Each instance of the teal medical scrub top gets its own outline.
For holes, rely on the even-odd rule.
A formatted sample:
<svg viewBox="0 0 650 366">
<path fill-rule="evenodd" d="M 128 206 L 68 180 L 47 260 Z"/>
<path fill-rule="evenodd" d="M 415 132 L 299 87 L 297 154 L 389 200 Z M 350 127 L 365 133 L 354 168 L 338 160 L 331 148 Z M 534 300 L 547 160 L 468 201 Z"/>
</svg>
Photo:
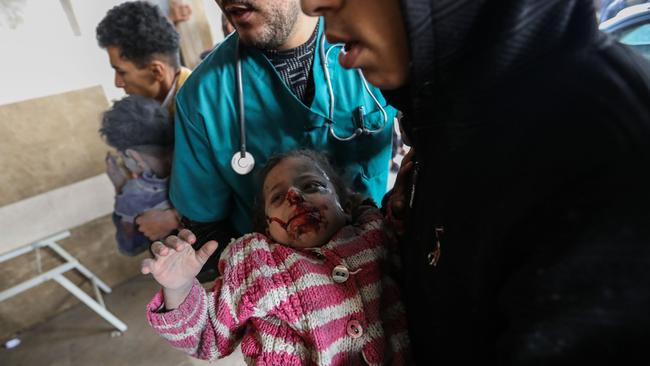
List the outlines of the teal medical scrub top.
<svg viewBox="0 0 650 366">
<path fill-rule="evenodd" d="M 341 47 L 334 47 L 327 58 L 335 102 L 333 120 L 329 120 L 330 98 L 320 53 L 320 40 L 323 35 L 323 21 L 320 20 L 312 70 L 315 92 L 311 106 L 304 105 L 286 85 L 271 63 L 259 49 L 242 45 L 240 49 L 246 123 L 246 150 L 255 157 L 255 169 L 246 176 L 237 175 L 231 167 L 231 158 L 240 148 L 240 139 L 236 85 L 236 60 L 237 34 L 233 33 L 194 70 L 177 95 L 175 123 L 175 148 L 170 188 L 170 198 L 175 208 L 184 216 L 194 221 L 203 222 L 229 220 L 241 234 L 252 231 L 253 206 L 261 183 L 256 181 L 257 173 L 273 153 L 284 152 L 299 148 L 307 148 L 327 153 L 349 187 L 380 202 L 387 189 L 387 181 L 391 148 L 393 121 L 397 111 L 388 105 L 379 90 L 370 85 L 370 89 L 388 114 L 388 120 L 382 132 L 372 135 L 364 135 L 347 142 L 339 141 L 330 136 L 328 129 L 330 122 L 338 136 L 350 136 L 355 129 L 355 110 L 362 105 L 365 110 L 365 122 L 368 129 L 378 129 L 384 122 L 383 114 L 365 88 L 358 70 L 345 70 L 337 63 Z M 325 52 L 333 46 L 325 41 Z"/>
</svg>

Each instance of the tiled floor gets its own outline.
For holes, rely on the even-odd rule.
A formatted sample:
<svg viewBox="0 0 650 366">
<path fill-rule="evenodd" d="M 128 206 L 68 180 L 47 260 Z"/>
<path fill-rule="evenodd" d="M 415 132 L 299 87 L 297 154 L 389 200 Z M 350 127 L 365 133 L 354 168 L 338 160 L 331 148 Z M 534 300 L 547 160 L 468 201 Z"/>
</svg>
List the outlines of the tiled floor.
<svg viewBox="0 0 650 366">
<path fill-rule="evenodd" d="M 162 366 L 166 365 L 183 366 L 202 365 L 231 366 L 244 364 L 239 348 L 236 353 L 224 359 L 211 363 L 194 359 L 171 347 L 151 329 L 146 321 L 144 307 L 158 288 L 150 277 L 138 276 L 114 289 L 112 293 L 104 297 L 108 309 L 128 325 L 129 329 L 124 334 L 116 335 L 112 327 L 87 307 L 81 304 L 46 322 L 19 335 L 22 344 L 12 349 L 0 349 L 0 365 L 8 366 L 54 365 L 58 366 L 151 365 Z"/>
</svg>

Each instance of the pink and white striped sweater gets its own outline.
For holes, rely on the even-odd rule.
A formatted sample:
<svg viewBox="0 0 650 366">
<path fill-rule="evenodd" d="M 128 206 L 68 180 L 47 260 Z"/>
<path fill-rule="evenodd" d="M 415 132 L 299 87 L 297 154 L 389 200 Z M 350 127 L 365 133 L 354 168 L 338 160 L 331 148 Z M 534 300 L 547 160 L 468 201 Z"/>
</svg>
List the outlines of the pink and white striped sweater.
<svg viewBox="0 0 650 366">
<path fill-rule="evenodd" d="M 405 314 L 396 284 L 389 275 L 388 250 L 394 241 L 384 228 L 384 222 L 377 208 L 367 207 L 354 223 L 342 228 L 329 243 L 319 248 L 297 249 L 278 244 L 260 233 L 248 234 L 230 244 L 223 253 L 219 265 L 222 276 L 215 281 L 214 291 L 206 292 L 197 281 L 186 299 L 176 310 L 158 313 L 164 303 L 161 290 L 147 306 L 147 315 L 151 326 L 174 346 L 195 357 L 211 360 L 229 355 L 239 343 L 248 364 L 263 365 L 405 365 L 409 357 L 409 344 Z"/>
</svg>

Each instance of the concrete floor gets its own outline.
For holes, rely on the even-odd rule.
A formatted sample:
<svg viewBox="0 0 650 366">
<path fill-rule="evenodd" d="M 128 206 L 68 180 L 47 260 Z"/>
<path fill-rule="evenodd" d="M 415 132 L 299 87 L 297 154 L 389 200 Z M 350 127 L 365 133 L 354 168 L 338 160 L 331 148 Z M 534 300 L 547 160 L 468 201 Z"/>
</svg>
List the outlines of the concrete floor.
<svg viewBox="0 0 650 366">
<path fill-rule="evenodd" d="M 172 348 L 150 328 L 146 320 L 144 310 L 146 305 L 158 288 L 150 277 L 138 276 L 114 289 L 112 293 L 104 296 L 107 308 L 128 325 L 129 329 L 120 335 L 105 321 L 85 305 L 80 304 L 48 321 L 20 334 L 21 345 L 12 349 L 0 349 L 0 366 L 28 366 L 35 365 L 74 366 L 99 365 L 103 366 L 146 365 L 166 365 L 185 366 L 202 365 L 231 366 L 245 364 L 239 349 L 234 354 L 222 360 L 210 363 L 192 358 Z"/>
</svg>

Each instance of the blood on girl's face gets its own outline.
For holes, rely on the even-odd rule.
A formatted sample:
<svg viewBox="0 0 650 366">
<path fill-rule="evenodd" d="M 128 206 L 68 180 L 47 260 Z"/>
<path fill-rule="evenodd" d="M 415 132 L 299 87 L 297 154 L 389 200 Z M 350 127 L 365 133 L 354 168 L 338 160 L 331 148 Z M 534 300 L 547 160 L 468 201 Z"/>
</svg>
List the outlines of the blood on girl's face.
<svg viewBox="0 0 650 366">
<path fill-rule="evenodd" d="M 298 248 L 305 248 L 321 246 L 329 241 L 339 229 L 345 225 L 345 215 L 336 195 L 334 187 L 322 170 L 312 161 L 305 157 L 289 157 L 281 161 L 268 173 L 263 186 L 265 210 L 270 236 L 279 243 Z"/>
</svg>

